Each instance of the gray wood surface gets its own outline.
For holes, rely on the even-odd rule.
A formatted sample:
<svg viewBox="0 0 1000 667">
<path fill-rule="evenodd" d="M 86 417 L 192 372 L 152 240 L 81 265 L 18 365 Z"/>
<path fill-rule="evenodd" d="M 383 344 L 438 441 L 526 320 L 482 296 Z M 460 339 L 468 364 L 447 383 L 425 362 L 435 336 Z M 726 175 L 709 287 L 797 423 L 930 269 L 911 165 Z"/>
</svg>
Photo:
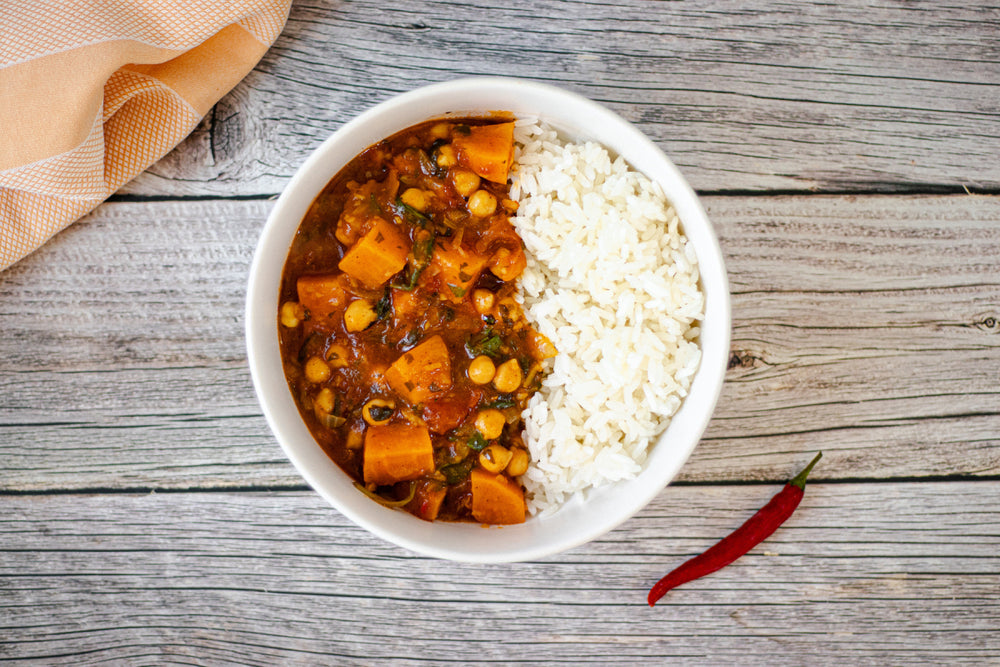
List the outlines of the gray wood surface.
<svg viewBox="0 0 1000 667">
<path fill-rule="evenodd" d="M 706 548 L 774 494 L 775 485 L 671 487 L 622 528 L 590 544 L 539 562 L 487 566 L 450 563 L 415 557 L 354 527 L 311 493 L 186 493 L 21 496 L 4 500 L 0 528 L 0 595 L 1 659 L 41 664 L 374 664 L 381 659 L 396 664 L 567 663 L 630 664 L 987 664 L 1000 655 L 996 592 L 1000 584 L 1000 481 L 888 484 L 817 484 L 809 486 L 801 509 L 770 540 L 728 568 L 673 591 L 652 610 L 645 603 L 647 588 L 671 567 Z"/>
<path fill-rule="evenodd" d="M 310 0 L 295 2 L 285 32 L 250 76 L 222 100 L 182 146 L 39 251 L 0 275 L 0 661 L 35 665 L 507 664 L 1000 665 L 1000 98 L 1000 4 L 867 1 L 781 3 L 697 2 L 406 2 Z M 310 150 L 350 118 L 389 96 L 422 84 L 484 73 L 518 76 L 582 92 L 633 121 L 660 145 L 701 192 L 725 253 L 734 297 L 731 365 L 716 415 L 680 477 L 636 517 L 597 541 L 543 561 L 492 567 L 418 558 L 353 526 L 305 486 L 269 433 L 250 385 L 243 339 L 243 301 L 250 258 L 271 202 Z M 774 536 L 731 567 L 674 591 L 654 610 L 644 605 L 645 591 L 660 575 L 739 526 L 820 448 L 825 453 L 800 510 Z"/>
<path fill-rule="evenodd" d="M 466 76 L 506 75 L 553 83 L 598 100 L 633 122 L 657 141 L 700 190 L 887 191 L 949 187 L 995 190 L 1000 183 L 1000 137 L 996 123 L 1000 102 L 1000 5 L 983 0 L 963 3 L 845 0 L 841 2 L 748 3 L 736 1 L 682 2 L 545 0 L 522 5 L 501 0 L 405 2 L 312 0 L 295 4 L 284 33 L 259 66 L 232 94 L 222 101 L 180 150 L 124 188 L 134 194 L 253 194 L 278 192 L 308 152 L 354 115 L 393 95 L 420 85 Z"/>
<path fill-rule="evenodd" d="M 818 479 L 1000 475 L 1000 270 L 1000 197 L 959 195 L 926 197 L 709 197 L 705 204 L 718 229 L 732 283 L 734 318 L 731 367 L 715 418 L 680 478 L 685 481 L 781 480 L 792 452 L 825 451 Z M 6 490 L 287 486 L 301 483 L 266 427 L 250 385 L 243 339 L 244 288 L 253 247 L 270 205 L 267 201 L 218 201 L 109 203 L 0 278 L 0 363 L 0 455 L 8 467 L 0 482 Z"/>
</svg>

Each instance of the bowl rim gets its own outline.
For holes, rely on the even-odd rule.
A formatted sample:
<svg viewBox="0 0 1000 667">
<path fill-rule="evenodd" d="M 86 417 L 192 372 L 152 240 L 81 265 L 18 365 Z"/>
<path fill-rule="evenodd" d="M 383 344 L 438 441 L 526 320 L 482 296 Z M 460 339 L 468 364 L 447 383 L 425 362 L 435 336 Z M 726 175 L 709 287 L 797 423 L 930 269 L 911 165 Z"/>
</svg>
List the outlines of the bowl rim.
<svg viewBox="0 0 1000 667">
<path fill-rule="evenodd" d="M 312 151 L 283 189 L 270 212 L 256 244 L 247 283 L 245 334 L 252 383 L 269 427 L 292 464 L 311 487 L 352 522 L 387 541 L 423 555 L 457 561 L 488 563 L 532 560 L 564 552 L 607 533 L 639 512 L 675 478 L 703 435 L 719 398 L 728 362 L 731 321 L 730 293 L 723 255 L 713 227 L 696 194 L 676 166 L 655 143 L 631 123 L 609 109 L 585 97 L 552 85 L 512 77 L 465 77 L 419 87 L 384 100 L 344 124 Z M 481 527 L 474 523 L 425 522 L 407 513 L 385 509 L 356 491 L 345 473 L 336 466 L 309 435 L 311 443 L 302 441 L 302 422 L 283 373 L 276 377 L 274 364 L 281 365 L 277 339 L 277 310 L 281 275 L 290 242 L 308 206 L 339 169 L 363 149 L 421 119 L 394 124 L 394 118 L 419 116 L 426 109 L 423 120 L 539 104 L 539 100 L 560 104 L 559 110 L 574 109 L 573 118 L 586 118 L 588 130 L 582 131 L 557 113 L 512 111 L 519 117 L 537 116 L 568 134 L 599 141 L 615 153 L 623 155 L 632 167 L 661 183 L 698 258 L 700 284 L 706 300 L 704 321 L 715 322 L 716 330 L 701 332 L 701 359 L 688 394 L 665 432 L 657 438 L 639 476 L 644 483 L 617 482 L 575 499 L 550 516 L 534 517 L 516 527 L 495 527 L 477 534 L 468 529 Z M 585 519 L 600 509 L 605 513 L 572 530 L 549 531 L 555 517 L 581 514 Z M 513 104 L 447 105 L 443 100 L 517 101 Z M 631 492 L 626 506 L 614 501 L 614 491 L 622 486 Z M 461 547 L 463 535 L 490 548 Z M 686 421 L 680 438 L 671 431 L 682 416 Z M 669 436 L 672 441 L 669 456 L 661 453 Z M 343 479 L 329 475 L 332 465 Z M 647 471 L 659 466 L 655 480 Z M 590 512 L 580 506 L 598 503 Z M 294 420 L 288 414 L 288 404 L 294 409 Z M 423 525 L 404 524 L 400 518 Z M 369 506 L 358 504 L 350 493 Z"/>
</svg>

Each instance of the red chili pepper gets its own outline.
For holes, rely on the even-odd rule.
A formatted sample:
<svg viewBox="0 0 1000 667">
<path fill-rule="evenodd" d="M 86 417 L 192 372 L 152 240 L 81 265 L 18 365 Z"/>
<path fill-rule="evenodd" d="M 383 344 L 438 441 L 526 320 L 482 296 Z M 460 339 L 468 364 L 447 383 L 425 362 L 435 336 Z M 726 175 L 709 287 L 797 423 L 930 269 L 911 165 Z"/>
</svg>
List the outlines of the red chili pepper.
<svg viewBox="0 0 1000 667">
<path fill-rule="evenodd" d="M 712 573 L 731 563 L 768 537 L 792 515 L 802 499 L 807 476 L 823 455 L 820 451 L 804 470 L 793 478 L 761 509 L 731 534 L 703 553 L 687 561 L 664 577 L 653 586 L 648 595 L 648 602 L 651 607 L 670 590 L 680 585 Z"/>
</svg>

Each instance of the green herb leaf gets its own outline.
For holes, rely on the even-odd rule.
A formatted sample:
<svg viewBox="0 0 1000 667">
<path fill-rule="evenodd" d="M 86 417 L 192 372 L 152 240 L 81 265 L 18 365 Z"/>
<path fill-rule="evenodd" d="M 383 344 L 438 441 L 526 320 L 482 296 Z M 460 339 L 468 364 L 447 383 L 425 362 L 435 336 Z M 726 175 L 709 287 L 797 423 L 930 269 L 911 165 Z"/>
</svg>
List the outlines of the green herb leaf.
<svg viewBox="0 0 1000 667">
<path fill-rule="evenodd" d="M 499 357 L 502 340 L 498 335 L 492 334 L 487 334 L 486 336 L 475 341 L 470 341 L 466 346 L 468 352 L 474 356 L 484 355 L 492 357 Z"/>
<path fill-rule="evenodd" d="M 422 272 L 426 266 L 418 266 L 411 271 L 409 279 L 404 282 L 393 282 L 391 287 L 405 291 L 412 291 L 416 286 L 418 280 Z"/>
<path fill-rule="evenodd" d="M 498 409 L 507 409 L 516 406 L 516 401 L 511 397 L 501 396 L 486 405 L 486 407 Z"/>
<path fill-rule="evenodd" d="M 408 222 L 422 227 L 431 220 L 428 216 L 411 206 L 403 202 L 398 197 L 392 210 L 394 213 Z"/>
<path fill-rule="evenodd" d="M 391 286 L 406 291 L 412 291 L 415 287 L 420 276 L 423 271 L 431 262 L 433 255 L 435 240 L 436 236 L 432 233 L 426 240 L 416 243 L 413 248 L 413 260 L 409 278 L 404 282 L 395 281 Z"/>
<path fill-rule="evenodd" d="M 432 233 L 431 236 L 425 240 L 415 244 L 413 248 L 414 258 L 421 263 L 429 263 L 432 258 L 435 245 L 436 236 Z"/>
<path fill-rule="evenodd" d="M 467 445 L 470 449 L 477 451 L 481 451 L 487 446 L 488 442 L 478 430 L 473 432 L 472 437 L 468 440 Z"/>
<path fill-rule="evenodd" d="M 391 291 L 387 288 L 381 298 L 376 304 L 374 308 L 378 321 L 385 319 L 392 311 Z"/>
<path fill-rule="evenodd" d="M 467 479 L 475 461 L 471 457 L 457 463 L 443 466 L 439 470 L 445 477 L 446 483 L 450 486 L 456 485 Z"/>
</svg>

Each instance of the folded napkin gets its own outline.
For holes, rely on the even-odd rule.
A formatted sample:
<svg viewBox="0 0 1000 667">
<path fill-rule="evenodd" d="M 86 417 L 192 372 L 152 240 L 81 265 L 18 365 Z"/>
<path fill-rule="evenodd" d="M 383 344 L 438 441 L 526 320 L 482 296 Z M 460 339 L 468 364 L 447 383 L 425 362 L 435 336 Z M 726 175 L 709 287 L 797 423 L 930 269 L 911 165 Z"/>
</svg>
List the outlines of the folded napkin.
<svg viewBox="0 0 1000 667">
<path fill-rule="evenodd" d="M 236 85 L 254 66 L 277 37 L 286 21 L 290 0 L 5 0 L 0 3 L 0 269 L 7 268 L 94 207 L 177 145 L 224 94 Z"/>
</svg>

